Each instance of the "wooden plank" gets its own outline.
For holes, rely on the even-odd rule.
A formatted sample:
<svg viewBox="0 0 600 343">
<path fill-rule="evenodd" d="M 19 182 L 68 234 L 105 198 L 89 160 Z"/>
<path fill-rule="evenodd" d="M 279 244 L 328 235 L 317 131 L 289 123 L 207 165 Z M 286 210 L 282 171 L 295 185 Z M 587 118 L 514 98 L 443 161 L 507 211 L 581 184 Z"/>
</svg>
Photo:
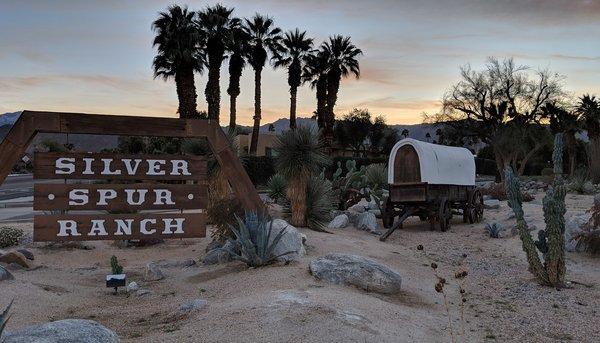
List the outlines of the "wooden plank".
<svg viewBox="0 0 600 343">
<path fill-rule="evenodd" d="M 206 179 L 206 158 L 202 156 L 164 155 L 142 155 L 99 153 L 34 153 L 34 179 L 81 179 L 126 180 L 202 180 Z M 74 164 L 74 169 L 67 167 L 57 169 L 57 160 L 59 165 L 63 163 Z"/>
<path fill-rule="evenodd" d="M 129 211 L 155 209 L 204 209 L 207 205 L 207 185 L 167 184 L 34 184 L 34 210 L 46 211 L 53 210 L 88 210 Z"/>
<path fill-rule="evenodd" d="M 5 179 L 10 173 L 15 164 L 17 163 L 23 152 L 21 148 L 15 145 L 11 142 L 4 139 L 0 145 L 0 184 L 2 184 Z"/>
<path fill-rule="evenodd" d="M 393 169 L 394 173 L 393 177 L 394 183 L 420 182 L 421 181 L 419 156 L 413 146 L 409 145 L 403 145 L 396 153 Z"/>
<path fill-rule="evenodd" d="M 33 238 L 34 242 L 52 241 L 56 242 L 71 241 L 114 240 L 143 239 L 151 239 L 155 238 L 168 239 L 202 237 L 206 236 L 206 213 L 185 214 L 173 213 L 173 214 L 95 215 L 63 215 L 35 216 L 34 221 L 34 229 Z M 125 228 L 132 229 L 129 233 Z"/>
</svg>

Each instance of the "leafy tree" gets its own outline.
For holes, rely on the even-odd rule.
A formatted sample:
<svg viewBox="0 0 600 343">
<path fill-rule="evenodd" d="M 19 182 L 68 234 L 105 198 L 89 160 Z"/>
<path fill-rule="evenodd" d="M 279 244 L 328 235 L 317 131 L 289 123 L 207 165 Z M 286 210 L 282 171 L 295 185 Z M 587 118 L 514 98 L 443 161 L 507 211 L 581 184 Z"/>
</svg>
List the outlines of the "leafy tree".
<svg viewBox="0 0 600 343">
<path fill-rule="evenodd" d="M 257 148 L 261 117 L 261 74 L 269 54 L 276 55 L 281 49 L 280 40 L 281 42 L 281 30 L 274 25 L 273 19 L 259 14 L 256 14 L 252 19 L 246 19 L 243 27 L 249 38 L 249 44 L 248 61 L 255 73 L 255 92 L 254 107 L 255 107 L 253 128 L 249 153 L 255 155 Z"/>
<path fill-rule="evenodd" d="M 312 51 L 313 39 L 306 36 L 306 32 L 297 29 L 293 31 L 286 32 L 281 42 L 283 49 L 275 55 L 275 68 L 280 67 L 287 68 L 288 72 L 288 84 L 290 87 L 290 129 L 296 129 L 296 115 L 297 89 L 303 84 L 302 71 L 307 62 Z"/>
<path fill-rule="evenodd" d="M 349 114 L 344 115 L 343 119 L 337 121 L 334 130 L 336 139 L 339 145 L 346 147 L 350 147 L 354 152 L 354 156 L 359 156 L 365 147 L 365 142 L 373 125 L 371 121 L 371 113 L 365 109 L 353 109 Z"/>
<path fill-rule="evenodd" d="M 204 49 L 204 53 L 207 57 L 208 79 L 205 90 L 205 94 L 208 106 L 208 118 L 219 121 L 220 113 L 220 71 L 222 62 L 224 59 L 227 43 L 232 31 L 240 26 L 240 19 L 236 18 L 232 16 L 234 9 L 225 7 L 220 4 L 205 8 L 197 13 L 197 24 L 203 37 L 205 42 Z"/>
<path fill-rule="evenodd" d="M 577 110 L 583 121 L 583 125 L 587 131 L 590 142 L 588 161 L 591 179 L 596 183 L 600 182 L 600 103 L 594 96 L 584 95 L 580 99 Z"/>
<path fill-rule="evenodd" d="M 200 48 L 203 42 L 195 21 L 195 14 L 184 7 L 173 5 L 164 12 L 160 12 L 158 17 L 151 26 L 156 33 L 152 46 L 157 48 L 157 53 L 153 61 L 154 77 L 162 77 L 165 81 L 174 77 L 179 104 L 178 112 L 181 118 L 192 118 L 197 117 L 196 102 L 197 98 L 194 77 L 194 72 L 203 72 L 204 56 Z"/>
<path fill-rule="evenodd" d="M 475 71 L 468 65 L 461 67 L 461 80 L 450 88 L 444 96 L 442 113 L 434 117 L 434 121 L 448 125 L 465 138 L 474 141 L 481 141 L 492 146 L 499 171 L 504 176 L 503 170 L 508 166 L 516 166 L 520 174 L 528 161 L 545 144 L 529 144 L 526 151 L 523 142 L 512 141 L 511 145 L 509 138 L 525 137 L 527 142 L 534 142 L 535 137 L 522 130 L 516 137 L 511 130 L 515 128 L 533 128 L 543 117 L 543 106 L 561 99 L 563 95 L 560 76 L 553 74 L 546 70 L 531 71 L 528 67 L 516 65 L 513 59 L 499 60 L 491 57 L 483 71 Z M 533 130 L 534 134 L 540 134 L 540 130 Z"/>
<path fill-rule="evenodd" d="M 335 119 L 334 108 L 337 101 L 339 89 L 342 77 L 347 77 L 352 73 L 357 79 L 360 74 L 360 69 L 358 59 L 363 52 L 352 43 L 350 37 L 345 37 L 340 35 L 336 35 L 329 38 L 321 47 L 322 52 L 327 60 L 328 67 L 327 76 L 327 99 L 326 116 L 324 122 L 324 135 L 326 144 L 330 144 L 333 139 L 333 132 Z"/>
<path fill-rule="evenodd" d="M 241 92 L 240 85 L 240 81 L 246 62 L 246 56 L 249 51 L 249 37 L 245 30 L 240 27 L 232 27 L 229 33 L 228 39 L 226 41 L 226 49 L 229 53 L 229 84 L 227 91 L 230 97 L 230 113 L 229 130 L 236 130 L 236 118 L 237 98 Z"/>
</svg>

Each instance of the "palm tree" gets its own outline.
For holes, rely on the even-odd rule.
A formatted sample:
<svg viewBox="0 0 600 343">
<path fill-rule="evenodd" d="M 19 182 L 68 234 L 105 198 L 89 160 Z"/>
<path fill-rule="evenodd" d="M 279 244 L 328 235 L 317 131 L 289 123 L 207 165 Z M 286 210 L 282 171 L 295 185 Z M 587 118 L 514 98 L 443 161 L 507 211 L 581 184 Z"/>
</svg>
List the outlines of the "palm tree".
<svg viewBox="0 0 600 343">
<path fill-rule="evenodd" d="M 328 65 L 326 56 L 320 51 L 311 53 L 308 57 L 303 74 L 306 81 L 310 81 L 310 87 L 316 90 L 317 108 L 315 112 L 319 129 L 324 130 L 327 106 L 327 79 Z"/>
<path fill-rule="evenodd" d="M 555 135 L 562 132 L 564 136 L 564 143 L 568 157 L 568 175 L 573 177 L 576 165 L 577 145 L 576 135 L 580 130 L 581 124 L 579 120 L 579 113 L 576 111 L 569 111 L 562 107 L 554 103 L 547 103 L 542 109 L 543 116 L 550 119 L 550 126 L 551 132 Z"/>
<path fill-rule="evenodd" d="M 404 138 L 408 138 L 409 134 L 409 130 L 407 129 L 403 129 L 401 133 L 401 134 Z"/>
<path fill-rule="evenodd" d="M 275 56 L 275 61 L 274 65 L 276 68 L 281 67 L 288 68 L 288 83 L 290 87 L 290 129 L 296 129 L 296 115 L 297 89 L 303 84 L 302 72 L 312 51 L 313 39 L 306 37 L 306 31 L 295 30 L 287 32 L 282 40 L 283 50 Z"/>
<path fill-rule="evenodd" d="M 229 33 L 226 46 L 227 50 L 229 53 L 229 84 L 227 91 L 230 97 L 230 115 L 229 130 L 236 130 L 236 111 L 237 105 L 236 100 L 240 93 L 240 81 L 246 62 L 245 57 L 248 52 L 248 45 L 249 37 L 244 30 L 239 27 L 232 29 Z"/>
<path fill-rule="evenodd" d="M 270 52 L 273 56 L 281 50 L 280 41 L 282 38 L 280 29 L 274 26 L 273 19 L 256 13 L 252 19 L 246 19 L 243 28 L 249 36 L 249 46 L 248 61 L 255 73 L 255 104 L 254 121 L 249 154 L 255 154 L 257 149 L 258 139 L 261 117 L 261 74 Z"/>
<path fill-rule="evenodd" d="M 276 148 L 277 155 L 276 162 L 276 167 L 279 173 L 285 177 L 288 185 L 287 192 L 291 210 L 291 225 L 299 227 L 303 227 L 307 226 L 307 200 L 308 188 L 311 177 L 321 172 L 322 168 L 327 165 L 329 160 L 327 155 L 325 155 L 318 133 L 307 127 L 301 126 L 294 130 L 287 131 L 278 137 Z"/>
<path fill-rule="evenodd" d="M 600 102 L 593 96 L 585 95 L 580 98 L 580 102 L 578 106 L 577 111 L 580 115 L 582 119 L 590 141 L 588 161 L 590 174 L 594 183 L 600 182 Z"/>
<path fill-rule="evenodd" d="M 205 44 L 204 48 L 208 61 L 208 80 L 205 90 L 205 94 L 208 106 L 208 118 L 219 121 L 220 113 L 220 70 L 226 49 L 226 43 L 231 31 L 240 26 L 240 19 L 232 17 L 234 9 L 225 7 L 221 4 L 217 4 L 198 12 L 197 23 L 202 35 L 205 37 Z"/>
<path fill-rule="evenodd" d="M 360 74 L 358 58 L 363 52 L 351 43 L 350 37 L 345 37 L 340 35 L 336 35 L 331 37 L 323 44 L 321 48 L 328 61 L 327 88 L 327 107 L 324 134 L 326 143 L 330 144 L 333 138 L 333 127 L 335 119 L 334 108 L 337 100 L 340 84 L 342 77 L 347 77 L 353 73 L 357 79 Z"/>
<path fill-rule="evenodd" d="M 166 12 L 160 12 L 158 18 L 152 23 L 152 28 L 156 33 L 153 43 L 153 47 L 157 47 L 157 54 L 153 61 L 154 77 L 162 77 L 165 81 L 171 78 L 175 79 L 177 95 L 179 103 L 178 112 L 181 118 L 190 118 L 197 117 L 196 102 L 197 97 L 194 79 L 194 72 L 203 72 L 204 58 L 200 48 L 202 40 L 194 20 L 195 14 L 184 7 L 174 5 L 169 7 Z"/>
</svg>

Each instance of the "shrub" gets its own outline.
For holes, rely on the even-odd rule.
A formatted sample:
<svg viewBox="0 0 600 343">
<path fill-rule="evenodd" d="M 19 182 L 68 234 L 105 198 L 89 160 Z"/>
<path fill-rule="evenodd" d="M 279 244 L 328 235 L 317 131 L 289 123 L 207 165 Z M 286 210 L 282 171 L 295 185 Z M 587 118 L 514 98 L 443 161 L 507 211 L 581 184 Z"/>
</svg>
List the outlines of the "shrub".
<svg viewBox="0 0 600 343">
<path fill-rule="evenodd" d="M 586 185 L 590 180 L 589 175 L 589 171 L 584 168 L 578 168 L 575 172 L 570 180 L 568 187 L 570 191 L 580 194 L 586 194 L 590 192 Z"/>
<path fill-rule="evenodd" d="M 291 251 L 275 256 L 273 252 L 278 243 L 285 233 L 287 228 L 282 230 L 271 240 L 273 221 L 266 216 L 260 216 L 255 213 L 247 213 L 243 221 L 236 214 L 235 218 L 237 225 L 230 227 L 235 236 L 234 245 L 239 248 L 239 252 L 232 248 L 224 248 L 231 255 L 233 259 L 241 261 L 252 267 L 259 267 L 267 265 L 275 261 L 278 258 L 295 252 Z"/>
<path fill-rule="evenodd" d="M 241 159 L 244 167 L 253 184 L 258 185 L 265 185 L 269 180 L 275 173 L 275 163 L 273 158 L 268 156 L 260 156 L 244 155 Z"/>
<path fill-rule="evenodd" d="M 271 199 L 273 199 L 277 204 L 281 199 L 285 199 L 286 193 L 287 183 L 284 177 L 280 174 L 275 174 L 268 180 L 267 187 L 269 191 L 269 195 Z"/>
<path fill-rule="evenodd" d="M 234 236 L 230 228 L 236 223 L 236 216 L 243 216 L 243 210 L 240 202 L 236 198 L 228 197 L 221 198 L 215 197 L 209 197 L 209 202 L 206 211 L 209 222 L 213 224 L 213 229 L 211 233 L 211 238 L 218 241 L 222 242 Z"/>
<path fill-rule="evenodd" d="M 311 229 L 318 231 L 324 231 L 332 217 L 332 213 L 334 209 L 335 197 L 331 182 L 329 180 L 325 179 L 323 175 L 313 176 L 309 181 L 307 193 L 307 205 L 306 212 L 307 226 Z"/>
<path fill-rule="evenodd" d="M 498 174 L 497 167 L 495 160 L 478 157 L 475 158 L 476 169 L 476 173 L 482 175 L 496 175 Z"/>
<path fill-rule="evenodd" d="M 496 222 L 492 222 L 491 224 L 489 223 L 486 224 L 485 229 L 488 233 L 491 238 L 499 238 L 499 234 L 505 229 L 500 224 Z"/>
<path fill-rule="evenodd" d="M 487 195 L 494 199 L 497 199 L 502 201 L 507 200 L 506 188 L 503 183 L 494 183 L 489 186 L 481 190 L 483 195 Z M 521 191 L 522 197 L 522 202 L 528 202 L 532 201 L 536 198 L 527 192 Z"/>
<path fill-rule="evenodd" d="M 0 342 L 1 340 L 2 334 L 6 325 L 8 321 L 10 316 L 8 314 L 13 302 L 12 300 L 7 307 L 5 309 L 0 315 Z"/>
<path fill-rule="evenodd" d="M 365 184 L 372 190 L 378 190 L 386 187 L 388 183 L 387 166 L 381 162 L 376 164 L 372 164 L 365 167 Z"/>
<path fill-rule="evenodd" d="M 20 240 L 24 235 L 23 230 L 15 228 L 7 227 L 2 227 L 0 230 L 0 248 L 6 248 L 12 246 L 18 245 Z"/>
<path fill-rule="evenodd" d="M 587 212 L 591 214 L 589 222 L 584 226 L 582 232 L 575 238 L 578 239 L 578 245 L 585 247 L 585 250 L 590 253 L 596 255 L 600 255 L 600 196 L 597 195 L 594 199 L 594 204 L 592 208 Z"/>
<path fill-rule="evenodd" d="M 113 275 L 122 274 L 123 270 L 123 266 L 120 265 L 116 256 L 113 255 L 110 260 L 111 270 L 111 272 Z"/>
</svg>

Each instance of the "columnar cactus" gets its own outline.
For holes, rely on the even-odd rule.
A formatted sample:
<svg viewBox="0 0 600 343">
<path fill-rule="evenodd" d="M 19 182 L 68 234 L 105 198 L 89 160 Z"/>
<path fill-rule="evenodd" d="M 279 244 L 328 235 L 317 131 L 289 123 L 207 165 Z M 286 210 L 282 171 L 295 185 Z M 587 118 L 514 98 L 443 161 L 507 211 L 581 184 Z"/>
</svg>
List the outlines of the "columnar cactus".
<svg viewBox="0 0 600 343">
<path fill-rule="evenodd" d="M 522 196 L 519 181 L 510 167 L 505 170 L 505 185 L 509 205 L 515 214 L 519 235 L 528 260 L 530 272 L 537 278 L 540 283 L 545 285 L 560 286 L 564 283 L 565 273 L 565 260 L 564 239 L 565 223 L 564 216 L 566 211 L 565 202 L 566 189 L 562 175 L 562 161 L 563 143 L 561 134 L 557 134 L 554 143 L 553 159 L 555 176 L 554 181 L 543 200 L 544 219 L 547 227 L 538 233 L 539 240 L 534 242 L 527 225 L 522 207 Z M 540 258 L 540 252 L 543 258 L 543 264 Z"/>
</svg>

